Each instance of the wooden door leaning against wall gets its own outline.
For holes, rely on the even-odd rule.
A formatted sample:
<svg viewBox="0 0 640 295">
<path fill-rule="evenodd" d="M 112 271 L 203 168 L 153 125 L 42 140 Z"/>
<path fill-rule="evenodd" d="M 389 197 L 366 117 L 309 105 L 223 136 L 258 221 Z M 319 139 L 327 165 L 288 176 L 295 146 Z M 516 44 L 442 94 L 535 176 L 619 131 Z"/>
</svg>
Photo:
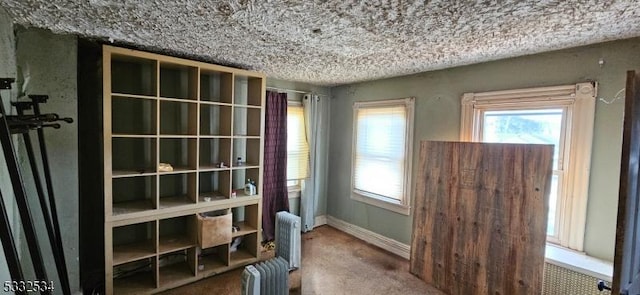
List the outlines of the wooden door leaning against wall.
<svg viewBox="0 0 640 295">
<path fill-rule="evenodd" d="M 535 145 L 425 141 L 421 143 L 419 168 L 416 184 L 414 223 L 411 251 L 410 271 L 430 284 L 448 294 L 539 294 L 542 285 L 548 206 L 552 169 L 553 145 Z"/>
<path fill-rule="evenodd" d="M 634 70 L 627 72 L 622 152 L 619 193 L 615 251 L 614 260 L 613 287 L 612 294 L 640 294 L 640 246 L 637 242 L 639 237 L 638 233 L 640 217 L 638 213 L 640 206 L 639 172 L 640 156 L 640 74 Z"/>
</svg>

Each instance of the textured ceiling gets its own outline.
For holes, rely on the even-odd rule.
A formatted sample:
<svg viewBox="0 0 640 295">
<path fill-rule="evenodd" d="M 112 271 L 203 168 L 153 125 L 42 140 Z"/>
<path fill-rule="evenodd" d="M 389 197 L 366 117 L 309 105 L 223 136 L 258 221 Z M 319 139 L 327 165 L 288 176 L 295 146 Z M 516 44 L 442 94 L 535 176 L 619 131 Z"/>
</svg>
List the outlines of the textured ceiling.
<svg viewBox="0 0 640 295">
<path fill-rule="evenodd" d="M 14 0 L 0 0 L 0 4 L 13 16 L 14 22 L 25 26 L 46 28 L 58 33 L 69 33 L 109 39 L 119 43 L 135 44 L 140 47 L 264 72 L 268 77 L 326 85 L 334 85 L 401 75 L 618 39 L 640 36 L 640 5 L 637 0 L 540 0 L 475 0 L 375 1 L 331 0 L 267 1 L 247 0 L 213 1 L 173 0 Z"/>
</svg>

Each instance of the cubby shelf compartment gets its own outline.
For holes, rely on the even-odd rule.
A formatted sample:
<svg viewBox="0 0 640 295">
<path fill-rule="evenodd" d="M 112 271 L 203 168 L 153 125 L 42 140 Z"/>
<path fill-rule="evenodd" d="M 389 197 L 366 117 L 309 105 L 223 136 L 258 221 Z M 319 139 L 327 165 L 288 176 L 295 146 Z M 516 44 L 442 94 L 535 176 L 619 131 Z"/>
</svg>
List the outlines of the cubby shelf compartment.
<svg viewBox="0 0 640 295">
<path fill-rule="evenodd" d="M 143 58 L 116 54 L 111 55 L 111 92 L 115 93 L 148 96 L 156 96 L 157 86 L 157 61 Z"/>
<path fill-rule="evenodd" d="M 229 263 L 229 245 L 222 245 L 220 246 L 212 247 L 210 248 L 202 249 L 198 257 L 198 269 L 199 273 L 203 273 L 205 277 L 212 273 L 216 273 L 222 270 L 226 269 Z"/>
<path fill-rule="evenodd" d="M 199 142 L 200 143 L 199 164 L 199 168 L 202 170 L 212 169 L 211 170 L 227 168 L 231 166 L 231 138 L 201 138 Z M 223 162 L 225 167 L 220 167 Z"/>
<path fill-rule="evenodd" d="M 160 287 L 169 286 L 180 285 L 193 279 L 196 275 L 196 249 L 195 247 L 160 255 L 158 259 L 159 261 L 159 277 Z"/>
<path fill-rule="evenodd" d="M 198 202 L 205 203 L 210 199 L 210 201 L 217 201 L 227 199 L 229 199 L 231 190 L 229 186 L 230 184 L 230 170 L 224 170 L 222 171 L 217 171 L 199 172 L 199 195 Z"/>
<path fill-rule="evenodd" d="M 232 233 L 232 237 L 244 236 L 245 235 L 251 234 L 257 232 L 257 229 L 254 227 L 245 222 L 237 222 L 233 224 L 238 227 L 239 227 L 239 231 L 238 229 L 237 231 Z"/>
<path fill-rule="evenodd" d="M 131 262 L 117 266 L 114 266 L 114 275 L 113 280 L 114 294 L 143 294 L 152 292 L 157 286 L 157 282 L 155 272 L 157 263 L 156 260 L 156 256 Z"/>
<path fill-rule="evenodd" d="M 200 100 L 208 102 L 223 103 L 231 104 L 233 95 L 233 74 L 211 70 L 201 69 L 200 80 Z"/>
<path fill-rule="evenodd" d="M 116 227 L 112 228 L 113 244 L 113 264 L 118 265 L 146 258 L 152 257 L 156 255 L 156 225 L 154 221 Z"/>
<path fill-rule="evenodd" d="M 111 120 L 112 124 L 112 133 L 115 135 L 155 135 L 156 131 L 157 109 L 156 105 L 157 101 L 154 99 L 134 98 L 126 96 L 112 96 L 112 116 Z"/>
<path fill-rule="evenodd" d="M 197 139 L 193 138 L 160 138 L 160 163 L 170 164 L 173 169 L 173 173 L 184 171 L 194 171 L 197 167 Z"/>
<path fill-rule="evenodd" d="M 235 91 L 234 96 L 234 104 L 239 105 L 244 105 L 260 107 L 261 105 L 263 93 L 263 78 L 250 77 L 242 75 L 235 75 L 234 84 Z"/>
<path fill-rule="evenodd" d="M 261 194 L 261 184 L 259 183 L 260 179 L 260 168 L 253 168 L 248 167 L 244 168 L 240 168 L 232 170 L 232 187 L 236 193 L 236 197 L 242 197 L 247 195 L 243 192 L 248 179 L 250 179 L 255 182 L 256 188 L 256 194 Z"/>
<path fill-rule="evenodd" d="M 232 168 L 239 168 L 258 167 L 260 162 L 260 156 L 261 140 L 258 138 L 233 138 L 233 157 Z"/>
<path fill-rule="evenodd" d="M 240 229 L 232 233 L 232 237 L 236 237 L 248 235 L 252 234 L 257 232 L 258 224 L 261 222 L 257 218 L 259 212 L 259 208 L 258 204 L 251 204 L 253 205 L 240 206 L 232 208 L 233 224 Z"/>
<path fill-rule="evenodd" d="M 234 238 L 234 240 L 241 237 L 241 242 L 234 252 L 230 245 L 230 253 L 229 266 L 235 266 L 244 265 L 255 262 L 258 257 L 257 248 L 258 246 L 257 233 L 254 233 Z"/>
<path fill-rule="evenodd" d="M 160 62 L 160 97 L 173 98 L 193 100 L 197 100 L 198 68 L 184 65 L 165 62 Z"/>
<path fill-rule="evenodd" d="M 160 100 L 160 135 L 197 135 L 198 125 L 197 117 L 198 107 L 197 103 L 166 100 Z"/>
<path fill-rule="evenodd" d="M 180 173 L 160 175 L 159 209 L 163 209 L 187 205 L 196 203 L 196 175 L 195 171 L 190 173 Z"/>
<path fill-rule="evenodd" d="M 112 161 L 112 173 L 114 177 L 138 176 L 156 172 L 156 148 L 157 140 L 154 138 L 142 137 L 144 138 L 118 137 L 112 138 L 112 153 L 111 157 Z"/>
<path fill-rule="evenodd" d="M 231 121 L 232 109 L 230 106 L 206 104 L 200 104 L 200 135 L 211 136 L 231 136 Z"/>
<path fill-rule="evenodd" d="M 151 175 L 149 176 L 141 176 L 122 178 L 114 178 L 112 181 L 112 215 L 117 215 L 128 214 L 156 209 L 156 193 L 157 189 L 156 180 L 156 175 Z"/>
<path fill-rule="evenodd" d="M 253 137 L 259 137 L 261 133 L 261 109 L 259 108 L 238 106 L 233 106 L 233 136 L 244 137 L 248 136 Z"/>
<path fill-rule="evenodd" d="M 188 215 L 159 220 L 159 253 L 161 254 L 188 249 L 196 246 L 197 237 L 196 233 L 197 227 L 195 215 Z"/>
</svg>

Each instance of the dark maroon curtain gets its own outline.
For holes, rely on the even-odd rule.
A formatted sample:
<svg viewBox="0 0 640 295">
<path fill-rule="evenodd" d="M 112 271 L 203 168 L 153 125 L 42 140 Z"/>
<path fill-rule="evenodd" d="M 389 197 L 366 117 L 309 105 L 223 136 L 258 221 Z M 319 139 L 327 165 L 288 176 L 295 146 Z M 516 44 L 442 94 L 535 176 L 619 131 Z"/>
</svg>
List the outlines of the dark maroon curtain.
<svg viewBox="0 0 640 295">
<path fill-rule="evenodd" d="M 265 114 L 264 156 L 263 195 L 263 238 L 266 242 L 274 240 L 275 232 L 275 217 L 277 212 L 282 211 L 289 211 L 288 194 L 286 185 L 287 155 L 287 94 L 267 91 L 266 107 Z"/>
</svg>

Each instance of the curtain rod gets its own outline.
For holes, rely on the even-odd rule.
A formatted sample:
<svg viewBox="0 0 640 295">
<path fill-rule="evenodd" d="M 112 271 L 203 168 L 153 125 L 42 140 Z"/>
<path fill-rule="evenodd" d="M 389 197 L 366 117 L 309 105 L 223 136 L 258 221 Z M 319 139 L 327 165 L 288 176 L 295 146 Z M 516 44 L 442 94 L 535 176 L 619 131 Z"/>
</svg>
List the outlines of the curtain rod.
<svg viewBox="0 0 640 295">
<path fill-rule="evenodd" d="M 276 91 L 289 92 L 305 94 L 311 94 L 316 95 L 322 97 L 330 97 L 330 95 L 323 94 L 319 93 L 315 93 L 311 91 L 303 91 L 291 89 L 283 88 L 271 87 L 267 86 L 266 89 L 274 90 Z"/>
<path fill-rule="evenodd" d="M 303 91 L 291 89 L 281 88 L 273 87 L 269 87 L 268 85 L 267 89 L 279 91 L 288 92 L 292 92 L 296 93 L 307 94 L 312 93 L 309 91 Z"/>
</svg>

